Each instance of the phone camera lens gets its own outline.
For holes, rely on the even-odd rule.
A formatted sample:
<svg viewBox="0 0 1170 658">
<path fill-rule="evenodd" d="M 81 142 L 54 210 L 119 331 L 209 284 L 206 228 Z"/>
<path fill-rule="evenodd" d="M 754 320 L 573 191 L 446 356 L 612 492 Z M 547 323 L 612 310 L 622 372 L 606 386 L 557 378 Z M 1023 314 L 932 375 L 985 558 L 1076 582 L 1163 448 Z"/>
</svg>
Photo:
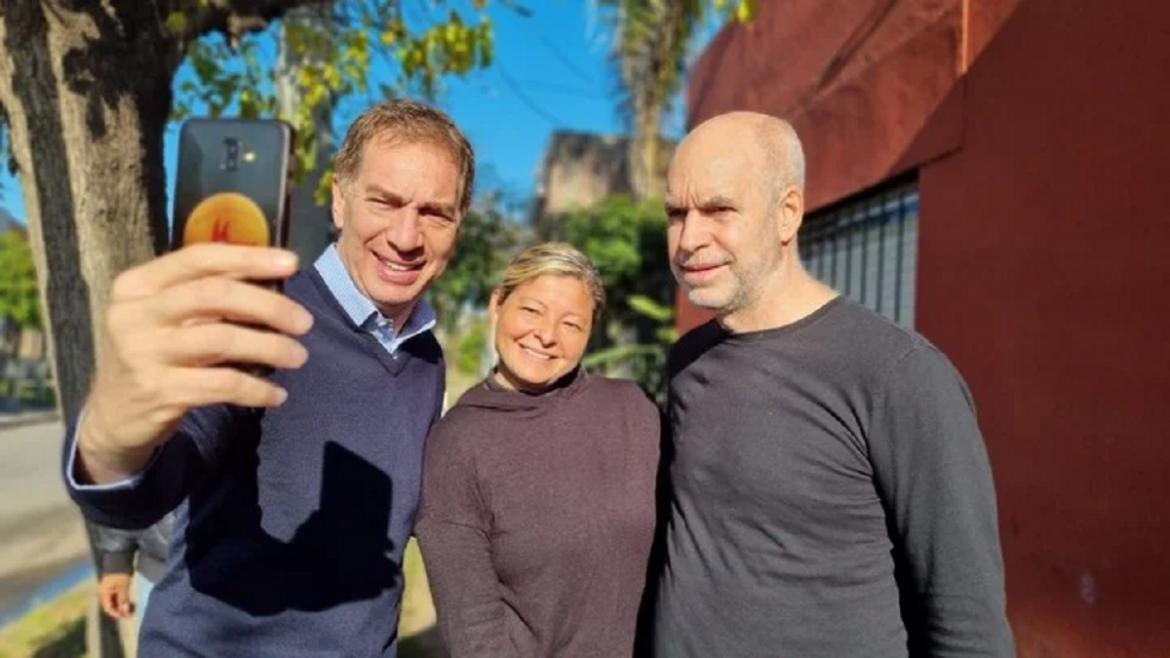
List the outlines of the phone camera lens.
<svg viewBox="0 0 1170 658">
<path fill-rule="evenodd" d="M 238 166 L 239 150 L 239 140 L 232 138 L 224 139 L 225 150 L 224 169 L 231 171 L 236 170 Z"/>
</svg>

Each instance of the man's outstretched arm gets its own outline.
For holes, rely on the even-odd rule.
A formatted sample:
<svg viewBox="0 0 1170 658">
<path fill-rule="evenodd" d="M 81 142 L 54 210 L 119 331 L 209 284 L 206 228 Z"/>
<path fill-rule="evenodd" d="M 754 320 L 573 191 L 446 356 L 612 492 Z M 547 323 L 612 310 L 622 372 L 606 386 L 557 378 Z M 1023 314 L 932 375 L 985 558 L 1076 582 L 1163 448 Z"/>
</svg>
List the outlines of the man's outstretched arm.
<svg viewBox="0 0 1170 658">
<path fill-rule="evenodd" d="M 201 432 L 215 432 L 232 407 L 278 406 L 287 396 L 277 385 L 226 364 L 248 363 L 280 368 L 298 368 L 308 358 L 304 347 L 293 337 L 307 332 L 313 321 L 308 311 L 285 296 L 247 281 L 281 279 L 295 272 L 296 256 L 284 250 L 215 244 L 187 247 L 122 273 L 114 282 L 94 382 L 80 418 L 66 440 L 65 477 L 73 495 L 119 498 L 117 492 L 152 490 L 195 466 L 201 456 L 196 439 Z M 193 416 L 191 428 L 179 428 L 184 416 L 195 407 L 206 407 L 206 417 Z"/>
</svg>

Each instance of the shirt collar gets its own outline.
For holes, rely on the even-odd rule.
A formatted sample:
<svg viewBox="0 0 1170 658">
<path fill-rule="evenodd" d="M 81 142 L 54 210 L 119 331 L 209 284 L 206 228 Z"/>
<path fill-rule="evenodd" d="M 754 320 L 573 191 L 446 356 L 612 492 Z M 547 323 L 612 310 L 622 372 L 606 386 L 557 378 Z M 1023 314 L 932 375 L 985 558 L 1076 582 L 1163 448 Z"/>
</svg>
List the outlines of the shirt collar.
<svg viewBox="0 0 1170 658">
<path fill-rule="evenodd" d="M 367 329 L 382 322 L 393 322 L 383 316 L 370 299 L 357 288 L 340 258 L 335 242 L 327 247 L 314 263 L 315 268 L 331 293 L 339 303 L 346 314 L 356 326 Z M 395 332 L 400 342 L 429 330 L 436 324 L 436 315 L 434 309 L 425 299 L 420 299 L 403 327 Z"/>
</svg>

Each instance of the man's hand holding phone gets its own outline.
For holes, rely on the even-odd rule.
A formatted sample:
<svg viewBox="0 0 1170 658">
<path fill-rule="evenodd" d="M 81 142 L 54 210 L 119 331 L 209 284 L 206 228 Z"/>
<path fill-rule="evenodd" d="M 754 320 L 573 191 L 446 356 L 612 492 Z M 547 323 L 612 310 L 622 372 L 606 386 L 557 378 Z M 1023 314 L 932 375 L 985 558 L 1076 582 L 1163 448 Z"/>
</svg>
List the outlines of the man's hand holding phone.
<svg viewBox="0 0 1170 658">
<path fill-rule="evenodd" d="M 208 243 L 183 248 L 120 274 L 113 285 L 95 379 L 78 432 L 78 457 L 90 481 L 99 484 L 122 480 L 141 470 L 158 444 L 166 439 L 189 408 L 218 403 L 257 407 L 278 406 L 288 394 L 276 384 L 225 364 L 247 363 L 278 368 L 300 368 L 309 356 L 296 337 L 309 331 L 313 318 L 306 309 L 282 294 L 250 282 L 286 279 L 297 269 L 296 255 L 283 249 Z"/>
</svg>

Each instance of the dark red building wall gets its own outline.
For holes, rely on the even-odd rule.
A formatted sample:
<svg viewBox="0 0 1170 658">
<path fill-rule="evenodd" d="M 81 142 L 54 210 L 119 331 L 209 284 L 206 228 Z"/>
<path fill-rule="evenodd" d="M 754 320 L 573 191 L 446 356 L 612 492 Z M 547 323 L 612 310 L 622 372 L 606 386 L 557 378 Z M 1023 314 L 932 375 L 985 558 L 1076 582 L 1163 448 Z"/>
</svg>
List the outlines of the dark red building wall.
<svg viewBox="0 0 1170 658">
<path fill-rule="evenodd" d="M 917 326 L 957 362 L 975 393 L 998 484 L 1011 611 L 1023 656 L 1170 656 L 1170 344 L 1170 128 L 1170 3 L 1132 2 L 1109 6 L 1062 0 L 1025 0 L 970 69 L 962 86 L 964 132 L 961 151 L 921 168 L 920 180 L 921 221 Z"/>
<path fill-rule="evenodd" d="M 770 113 L 790 120 L 801 135 L 807 155 L 809 209 L 823 206 L 958 147 L 962 127 L 953 120 L 939 123 L 925 135 L 922 129 L 953 88 L 970 58 L 979 53 L 1020 0 L 775 0 L 759 3 L 757 15 L 750 24 L 730 26 L 714 39 L 693 68 L 687 86 L 688 123 L 693 126 L 704 119 L 728 110 L 745 109 Z M 710 317 L 679 300 L 679 326 L 686 329 Z"/>
<path fill-rule="evenodd" d="M 1022 656 L 1170 656 L 1170 292 L 1170 162 L 1170 3 L 1137 0 L 1106 5 L 1085 0 L 1025 0 L 1019 3 L 955 3 L 903 32 L 887 32 L 900 46 L 864 45 L 857 52 L 876 52 L 834 91 L 795 90 L 768 100 L 758 77 L 744 76 L 755 92 L 727 82 L 690 92 L 692 124 L 728 108 L 747 107 L 793 118 L 809 152 L 812 205 L 831 203 L 906 169 L 919 169 L 920 224 L 916 327 L 949 354 L 972 387 L 997 479 L 1011 618 Z M 741 28 L 725 32 L 700 61 L 696 79 L 724 79 L 718 68 L 769 61 L 774 74 L 800 79 L 802 69 L 820 70 L 823 61 L 786 65 L 788 53 L 801 50 L 800 35 L 814 31 L 813 1 L 761 2 L 760 32 L 774 21 L 789 26 L 787 39 L 772 41 Z M 752 44 L 775 54 L 737 60 L 728 54 Z M 949 61 L 931 46 L 947 38 L 956 48 Z M 680 308 L 680 324 L 700 319 L 690 308 Z M 930 88 L 908 94 L 906 85 Z"/>
</svg>

